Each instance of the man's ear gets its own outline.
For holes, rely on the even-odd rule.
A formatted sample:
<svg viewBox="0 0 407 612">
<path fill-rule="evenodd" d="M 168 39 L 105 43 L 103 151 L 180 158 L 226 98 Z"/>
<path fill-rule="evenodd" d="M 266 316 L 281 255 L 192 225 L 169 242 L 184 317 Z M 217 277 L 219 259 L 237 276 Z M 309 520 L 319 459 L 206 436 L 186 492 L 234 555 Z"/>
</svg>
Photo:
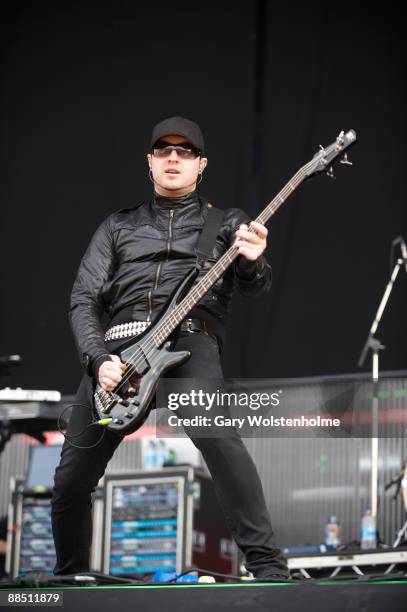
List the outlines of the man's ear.
<svg viewBox="0 0 407 612">
<path fill-rule="evenodd" d="M 150 153 L 149 153 L 146 155 L 149 167 L 150 171 L 151 169 L 151 161 L 152 157 Z"/>
<path fill-rule="evenodd" d="M 202 172 L 206 168 L 208 163 L 208 159 L 206 157 L 202 157 L 200 160 L 200 162 L 199 171 Z"/>
</svg>

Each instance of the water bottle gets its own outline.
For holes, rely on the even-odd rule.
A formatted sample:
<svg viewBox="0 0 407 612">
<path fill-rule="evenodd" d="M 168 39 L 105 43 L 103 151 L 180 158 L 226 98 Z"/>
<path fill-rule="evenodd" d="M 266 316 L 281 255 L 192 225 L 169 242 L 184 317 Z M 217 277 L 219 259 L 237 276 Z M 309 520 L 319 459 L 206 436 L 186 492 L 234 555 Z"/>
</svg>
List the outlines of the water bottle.
<svg viewBox="0 0 407 612">
<path fill-rule="evenodd" d="M 375 518 L 372 514 L 370 506 L 367 506 L 361 522 L 361 548 L 365 550 L 368 549 L 375 549 L 377 546 L 377 542 L 376 529 Z"/>
<path fill-rule="evenodd" d="M 151 439 L 148 442 L 148 444 L 145 457 L 145 469 L 149 470 L 153 470 L 157 468 L 157 460 L 156 441 Z"/>
<path fill-rule="evenodd" d="M 339 526 L 336 515 L 331 515 L 329 518 L 325 528 L 325 541 L 326 547 L 328 551 L 335 550 L 340 543 L 339 534 Z"/>
</svg>

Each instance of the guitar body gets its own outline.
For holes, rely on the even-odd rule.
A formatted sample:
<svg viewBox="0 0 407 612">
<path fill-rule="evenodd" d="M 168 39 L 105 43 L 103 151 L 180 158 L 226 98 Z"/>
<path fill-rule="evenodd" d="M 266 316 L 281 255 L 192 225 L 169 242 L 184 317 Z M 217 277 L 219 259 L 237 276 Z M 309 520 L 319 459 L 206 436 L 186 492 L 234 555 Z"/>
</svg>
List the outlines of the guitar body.
<svg viewBox="0 0 407 612">
<path fill-rule="evenodd" d="M 111 419 L 106 428 L 124 435 L 133 433 L 144 423 L 155 403 L 155 393 L 160 378 L 170 370 L 185 362 L 191 355 L 190 351 L 173 351 L 177 335 L 173 333 L 168 340 L 157 346 L 157 333 L 163 321 L 169 318 L 192 285 L 198 274 L 198 269 L 193 269 L 181 282 L 172 295 L 163 310 L 152 323 L 150 327 L 134 339 L 130 339 L 112 352 L 118 355 L 123 363 L 128 364 L 123 379 L 112 392 L 105 392 L 98 383 L 94 395 L 94 411 L 98 420 L 107 418 Z"/>
<path fill-rule="evenodd" d="M 107 393 L 97 384 L 94 403 L 98 419 L 109 417 L 113 420 L 107 425 L 108 429 L 113 430 L 121 434 L 126 435 L 135 431 L 144 423 L 155 403 L 155 393 L 160 378 L 171 369 L 185 362 L 190 356 L 190 351 L 172 351 L 173 342 L 167 340 L 162 347 L 153 349 L 153 353 L 149 357 L 147 371 L 143 374 L 134 373 L 117 392 Z M 127 356 L 133 354 L 138 347 L 136 342 L 130 347 L 118 355 L 125 364 Z M 113 400 L 113 404 L 104 401 L 105 395 L 107 400 Z M 109 410 L 104 409 L 106 404 Z"/>
</svg>

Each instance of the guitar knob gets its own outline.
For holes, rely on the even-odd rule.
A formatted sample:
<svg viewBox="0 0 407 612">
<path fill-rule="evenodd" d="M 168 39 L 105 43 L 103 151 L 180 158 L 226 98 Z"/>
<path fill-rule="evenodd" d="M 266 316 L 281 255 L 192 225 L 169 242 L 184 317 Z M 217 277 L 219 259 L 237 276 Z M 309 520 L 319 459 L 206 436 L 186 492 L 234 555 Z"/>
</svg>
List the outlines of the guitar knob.
<svg viewBox="0 0 407 612">
<path fill-rule="evenodd" d="M 132 418 L 133 417 L 132 413 L 128 412 L 127 411 L 124 415 L 124 417 L 128 418 Z"/>
<path fill-rule="evenodd" d="M 113 423 L 119 425 L 123 425 L 124 423 L 124 421 L 123 420 L 118 418 L 114 418 L 113 421 Z"/>
<path fill-rule="evenodd" d="M 128 407 L 129 405 L 129 403 L 125 400 L 122 398 L 121 398 L 117 400 L 117 404 L 118 403 L 124 406 L 124 407 Z"/>
</svg>

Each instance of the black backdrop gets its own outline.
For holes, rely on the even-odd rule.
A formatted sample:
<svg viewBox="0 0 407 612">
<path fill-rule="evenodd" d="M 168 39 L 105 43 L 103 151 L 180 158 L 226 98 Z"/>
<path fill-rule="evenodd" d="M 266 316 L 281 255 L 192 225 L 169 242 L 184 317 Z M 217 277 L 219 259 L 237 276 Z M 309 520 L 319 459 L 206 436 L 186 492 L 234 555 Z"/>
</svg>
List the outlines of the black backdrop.
<svg viewBox="0 0 407 612">
<path fill-rule="evenodd" d="M 81 373 L 67 321 L 69 295 L 79 261 L 96 226 L 110 213 L 150 195 L 144 157 L 152 124 L 168 115 L 179 114 L 198 120 L 206 136 L 209 165 L 200 191 L 220 207 L 239 206 L 254 217 L 321 145 L 331 143 L 341 129 L 355 128 L 359 141 L 350 154 L 354 167 L 338 167 L 336 182 L 323 176 L 303 184 L 272 220 L 269 257 L 275 273 L 272 293 L 258 301 L 236 297 L 224 359 L 226 375 L 260 377 L 299 376 L 353 372 L 388 277 L 390 240 L 403 233 L 406 239 L 406 46 L 402 19 L 391 1 L 377 10 L 370 4 L 286 3 L 255 0 L 199 3 L 144 1 L 15 3 L 1 9 L 1 209 L 1 327 L 0 354 L 20 353 L 25 361 L 11 382 L 27 388 L 54 388 L 73 393 Z M 401 271 L 378 335 L 386 347 L 380 363 L 385 370 L 406 368 L 406 325 L 402 323 L 407 309 L 406 272 Z"/>
</svg>

